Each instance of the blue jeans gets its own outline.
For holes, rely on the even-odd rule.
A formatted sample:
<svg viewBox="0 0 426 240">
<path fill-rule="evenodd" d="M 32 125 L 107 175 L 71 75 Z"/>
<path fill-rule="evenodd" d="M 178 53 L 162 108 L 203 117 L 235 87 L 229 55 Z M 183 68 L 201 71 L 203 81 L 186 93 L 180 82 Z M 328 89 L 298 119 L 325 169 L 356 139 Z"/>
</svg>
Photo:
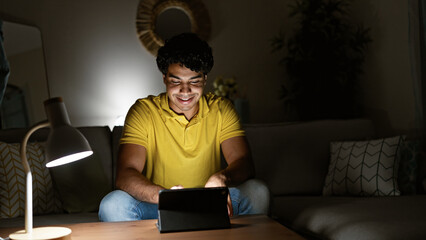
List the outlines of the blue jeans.
<svg viewBox="0 0 426 240">
<path fill-rule="evenodd" d="M 158 218 L 158 205 L 137 200 L 126 192 L 119 190 L 115 190 L 104 197 L 99 208 L 99 217 L 100 221 L 108 222 L 141 220 L 146 219 L 154 219 Z M 248 197 L 242 195 L 238 188 L 229 188 L 230 195 L 232 203 L 234 216 L 254 213 Z"/>
</svg>

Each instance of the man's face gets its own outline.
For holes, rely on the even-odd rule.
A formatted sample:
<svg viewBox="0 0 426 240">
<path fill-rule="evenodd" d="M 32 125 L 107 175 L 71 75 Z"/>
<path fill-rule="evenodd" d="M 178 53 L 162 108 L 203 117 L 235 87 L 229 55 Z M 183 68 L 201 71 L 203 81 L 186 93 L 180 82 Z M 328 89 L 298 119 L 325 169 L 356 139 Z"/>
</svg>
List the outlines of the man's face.
<svg viewBox="0 0 426 240">
<path fill-rule="evenodd" d="M 169 65 L 167 74 L 163 76 L 164 81 L 169 99 L 169 105 L 176 113 L 180 114 L 184 114 L 189 121 L 198 111 L 198 103 L 200 98 L 203 94 L 204 86 L 205 88 L 207 76 L 201 72 L 197 72 L 193 71 L 178 63 Z"/>
</svg>

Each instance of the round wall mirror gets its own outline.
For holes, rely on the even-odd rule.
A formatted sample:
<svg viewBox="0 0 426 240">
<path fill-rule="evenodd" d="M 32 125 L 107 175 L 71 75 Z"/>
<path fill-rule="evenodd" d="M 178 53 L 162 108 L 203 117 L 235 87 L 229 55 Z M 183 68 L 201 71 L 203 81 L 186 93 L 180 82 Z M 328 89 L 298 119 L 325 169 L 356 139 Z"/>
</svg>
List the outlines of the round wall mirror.
<svg viewBox="0 0 426 240">
<path fill-rule="evenodd" d="M 185 32 L 191 32 L 191 22 L 187 14 L 183 11 L 175 8 L 171 8 L 164 11 L 158 16 L 157 21 L 155 27 L 155 33 L 162 39 L 168 39 L 173 36 Z"/>
<path fill-rule="evenodd" d="M 195 33 L 201 38 L 207 41 L 209 39 L 211 28 L 210 18 L 207 10 L 201 0 L 141 0 L 139 3 L 136 22 L 136 26 L 139 39 L 145 48 L 151 53 L 156 56 L 159 48 L 164 45 L 164 41 L 169 38 L 180 33 L 187 32 L 191 32 Z"/>
</svg>

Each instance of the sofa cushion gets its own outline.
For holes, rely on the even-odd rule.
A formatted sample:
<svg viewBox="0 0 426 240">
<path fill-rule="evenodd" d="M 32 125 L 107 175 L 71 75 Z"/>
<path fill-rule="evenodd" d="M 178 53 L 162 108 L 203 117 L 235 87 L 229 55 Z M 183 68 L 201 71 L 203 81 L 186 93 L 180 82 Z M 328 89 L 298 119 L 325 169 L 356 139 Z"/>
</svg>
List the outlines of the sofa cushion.
<svg viewBox="0 0 426 240">
<path fill-rule="evenodd" d="M 396 137 L 363 141 L 332 142 L 330 147 L 331 155 L 331 160 L 323 191 L 323 195 L 348 195 L 371 196 L 396 196 L 400 195 L 397 181 L 398 171 L 398 159 L 397 154 L 403 138 L 399 136 Z"/>
<path fill-rule="evenodd" d="M 272 212 L 274 217 L 285 225 L 297 231 L 306 235 L 321 239 L 339 240 L 354 239 L 370 240 L 384 239 L 388 240 L 411 239 L 426 239 L 426 232 L 423 227 L 426 226 L 426 195 L 414 195 L 410 196 L 390 197 L 377 197 L 373 198 L 365 197 L 319 196 L 285 196 L 275 197 L 272 202 Z"/>
<path fill-rule="evenodd" d="M 251 150 L 256 171 L 256 177 L 266 182 L 270 189 L 272 195 L 307 194 L 321 195 L 329 163 L 329 150 L 330 142 L 335 141 L 355 139 L 361 140 L 370 138 L 374 136 L 374 129 L 371 121 L 364 119 L 354 119 L 352 120 L 322 120 L 310 122 L 266 124 L 249 124 L 244 126 Z"/>
<path fill-rule="evenodd" d="M 20 154 L 20 143 L 11 144 L 0 142 L 0 218 L 8 218 L 21 216 L 25 216 L 26 176 Z M 38 143 L 29 143 L 27 146 L 27 159 L 31 169 L 33 186 L 33 210 L 34 214 L 46 214 L 60 211 L 60 203 L 55 197 L 52 185 L 52 180 L 48 170 L 45 166 L 45 160 L 44 151 L 42 145 Z"/>
<path fill-rule="evenodd" d="M 56 167 L 50 169 L 54 181 L 54 185 L 62 201 L 63 207 L 64 210 L 69 213 L 94 212 L 98 210 L 99 204 L 103 197 L 111 191 L 109 183 L 102 169 L 102 166 L 99 159 L 99 155 L 95 152 L 93 156 L 69 164 Z"/>
<path fill-rule="evenodd" d="M 110 128 L 107 125 L 102 127 L 79 127 L 78 130 L 85 136 L 93 150 L 95 155 L 102 166 L 101 168 L 109 183 L 110 190 L 112 190 L 115 184 L 114 178 L 115 172 L 113 168 L 112 145 L 112 136 Z"/>
<path fill-rule="evenodd" d="M 420 142 L 415 140 L 405 140 L 401 145 L 400 151 L 398 153 L 399 162 L 398 179 L 398 184 L 401 194 L 405 195 L 416 194 L 417 190 L 417 180 L 418 162 L 420 159 Z"/>
<path fill-rule="evenodd" d="M 65 165 L 49 169 L 53 178 L 54 185 L 60 196 L 62 201 L 64 210 L 69 213 L 94 212 L 98 210 L 99 204 L 103 197 L 112 190 L 111 178 L 112 179 L 111 135 L 108 127 L 84 127 L 79 129 L 89 142 L 94 153 L 93 155 L 85 159 Z"/>
</svg>

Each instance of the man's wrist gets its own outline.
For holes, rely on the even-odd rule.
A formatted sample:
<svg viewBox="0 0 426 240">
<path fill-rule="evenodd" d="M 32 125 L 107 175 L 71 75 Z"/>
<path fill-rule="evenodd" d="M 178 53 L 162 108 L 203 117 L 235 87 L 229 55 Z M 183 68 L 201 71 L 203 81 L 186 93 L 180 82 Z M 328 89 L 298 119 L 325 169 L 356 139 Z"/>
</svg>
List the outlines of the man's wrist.
<svg viewBox="0 0 426 240">
<path fill-rule="evenodd" d="M 221 175 L 220 173 L 222 180 L 221 178 L 222 182 L 226 185 L 224 186 L 229 186 L 231 182 L 231 178 L 229 174 L 228 174 L 229 172 L 225 169 L 224 168 L 221 172 Z"/>
<path fill-rule="evenodd" d="M 153 184 L 149 187 L 151 188 L 149 195 L 150 193 L 150 197 L 148 201 L 149 202 L 156 204 L 158 204 L 159 198 L 159 194 L 160 190 L 165 189 L 165 188 L 161 186 L 156 184 Z"/>
</svg>

